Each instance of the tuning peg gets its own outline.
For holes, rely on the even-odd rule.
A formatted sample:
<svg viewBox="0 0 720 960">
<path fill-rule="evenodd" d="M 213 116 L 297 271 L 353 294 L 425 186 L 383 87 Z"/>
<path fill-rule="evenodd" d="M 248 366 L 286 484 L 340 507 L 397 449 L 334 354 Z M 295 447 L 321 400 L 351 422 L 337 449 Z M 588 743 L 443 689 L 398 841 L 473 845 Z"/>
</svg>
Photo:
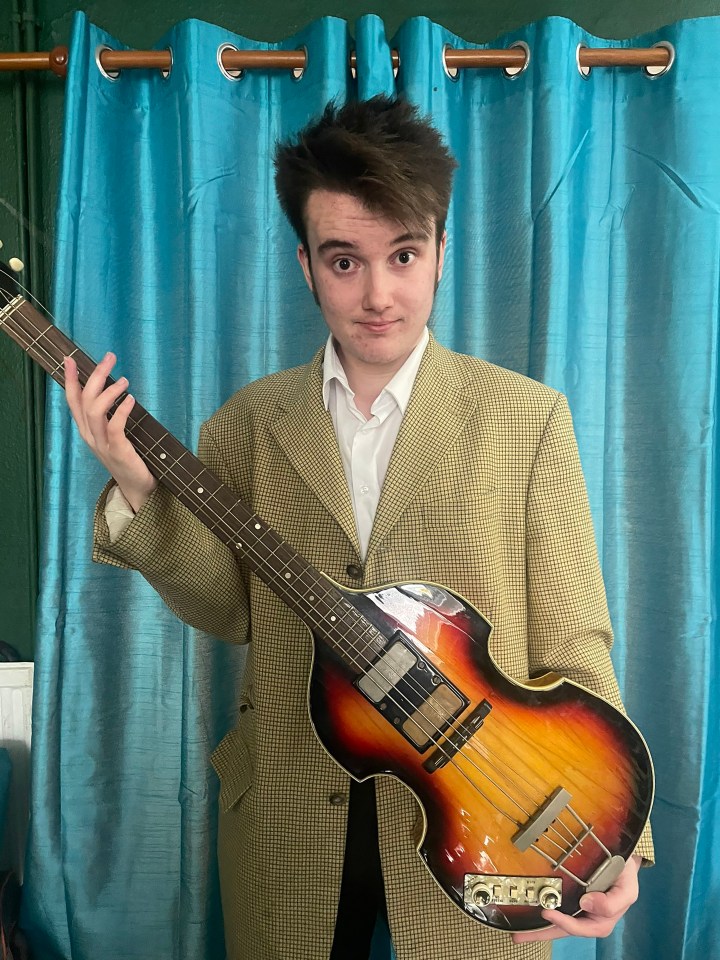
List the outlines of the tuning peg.
<svg viewBox="0 0 720 960">
<path fill-rule="evenodd" d="M 18 258 L 13 257 L 8 259 L 7 264 L 10 268 L 12 270 L 17 273 L 21 272 L 24 268 L 24 262 Z M 2 249 L 4 245 L 2 239 L 0 239 L 0 249 Z"/>
</svg>

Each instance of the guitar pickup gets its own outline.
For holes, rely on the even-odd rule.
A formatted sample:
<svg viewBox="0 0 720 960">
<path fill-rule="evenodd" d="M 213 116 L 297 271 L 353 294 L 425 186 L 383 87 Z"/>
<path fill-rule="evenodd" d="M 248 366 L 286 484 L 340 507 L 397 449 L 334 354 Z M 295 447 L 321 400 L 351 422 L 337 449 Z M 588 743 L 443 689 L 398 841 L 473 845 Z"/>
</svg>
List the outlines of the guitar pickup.
<svg viewBox="0 0 720 960">
<path fill-rule="evenodd" d="M 398 630 L 388 646 L 361 677 L 355 681 L 355 686 L 418 752 L 422 753 L 434 744 L 443 743 L 448 729 L 470 703 L 457 688 L 408 642 L 404 635 Z"/>
<path fill-rule="evenodd" d="M 423 764 L 424 769 L 429 773 L 433 773 L 445 766 L 462 748 L 473 735 L 480 729 L 493 706 L 486 700 L 483 700 L 469 715 L 466 720 L 455 729 L 452 733 L 445 737 L 437 748 Z"/>
</svg>

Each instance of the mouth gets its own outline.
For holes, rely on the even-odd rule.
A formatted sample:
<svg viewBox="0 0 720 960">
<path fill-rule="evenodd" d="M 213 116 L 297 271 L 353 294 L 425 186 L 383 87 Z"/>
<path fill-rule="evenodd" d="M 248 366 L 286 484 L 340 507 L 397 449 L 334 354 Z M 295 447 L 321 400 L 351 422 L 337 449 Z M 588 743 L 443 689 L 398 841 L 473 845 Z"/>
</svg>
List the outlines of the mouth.
<svg viewBox="0 0 720 960">
<path fill-rule="evenodd" d="M 397 320 L 378 320 L 373 321 L 359 321 L 358 324 L 371 333 L 383 333 L 401 321 Z"/>
</svg>

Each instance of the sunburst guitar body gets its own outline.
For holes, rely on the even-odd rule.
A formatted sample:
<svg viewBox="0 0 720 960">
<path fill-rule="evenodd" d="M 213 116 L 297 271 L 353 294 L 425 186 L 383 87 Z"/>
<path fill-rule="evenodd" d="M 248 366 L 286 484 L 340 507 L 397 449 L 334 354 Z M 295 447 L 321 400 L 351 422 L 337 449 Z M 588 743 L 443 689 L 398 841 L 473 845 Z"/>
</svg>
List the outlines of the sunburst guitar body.
<svg viewBox="0 0 720 960">
<path fill-rule="evenodd" d="M 318 736 L 335 759 L 357 780 L 380 774 L 394 776 L 412 790 L 422 807 L 424 824 L 417 851 L 442 889 L 463 912 L 492 927 L 512 932 L 543 927 L 542 908 L 577 914 L 582 894 L 611 887 L 635 847 L 649 815 L 653 793 L 653 767 L 647 747 L 636 727 L 609 703 L 584 688 L 552 674 L 522 685 L 501 673 L 488 653 L 491 625 L 465 600 L 439 585 L 405 583 L 366 592 L 344 590 L 338 621 L 345 639 L 327 630 L 317 637 L 315 663 L 310 686 L 310 711 Z"/>
</svg>

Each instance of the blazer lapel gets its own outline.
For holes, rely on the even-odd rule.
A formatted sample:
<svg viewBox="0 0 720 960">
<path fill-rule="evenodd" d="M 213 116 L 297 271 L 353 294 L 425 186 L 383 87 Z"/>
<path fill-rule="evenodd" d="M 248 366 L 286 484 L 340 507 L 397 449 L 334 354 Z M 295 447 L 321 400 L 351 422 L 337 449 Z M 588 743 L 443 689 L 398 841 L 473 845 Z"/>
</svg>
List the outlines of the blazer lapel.
<svg viewBox="0 0 720 960">
<path fill-rule="evenodd" d="M 396 523 L 419 488 L 445 453 L 456 441 L 477 405 L 477 399 L 464 394 L 452 361 L 452 354 L 441 346 L 431 337 L 416 378 L 410 400 L 393 451 L 381 495 L 368 547 L 368 558 Z"/>
<path fill-rule="evenodd" d="M 315 494 L 339 525 L 359 553 L 359 547 L 353 509 L 331 416 L 323 405 L 322 388 L 323 350 L 309 363 L 307 375 L 301 382 L 294 402 L 289 405 L 285 413 L 271 425 L 271 430 L 278 444 L 309 489 Z"/>
</svg>

